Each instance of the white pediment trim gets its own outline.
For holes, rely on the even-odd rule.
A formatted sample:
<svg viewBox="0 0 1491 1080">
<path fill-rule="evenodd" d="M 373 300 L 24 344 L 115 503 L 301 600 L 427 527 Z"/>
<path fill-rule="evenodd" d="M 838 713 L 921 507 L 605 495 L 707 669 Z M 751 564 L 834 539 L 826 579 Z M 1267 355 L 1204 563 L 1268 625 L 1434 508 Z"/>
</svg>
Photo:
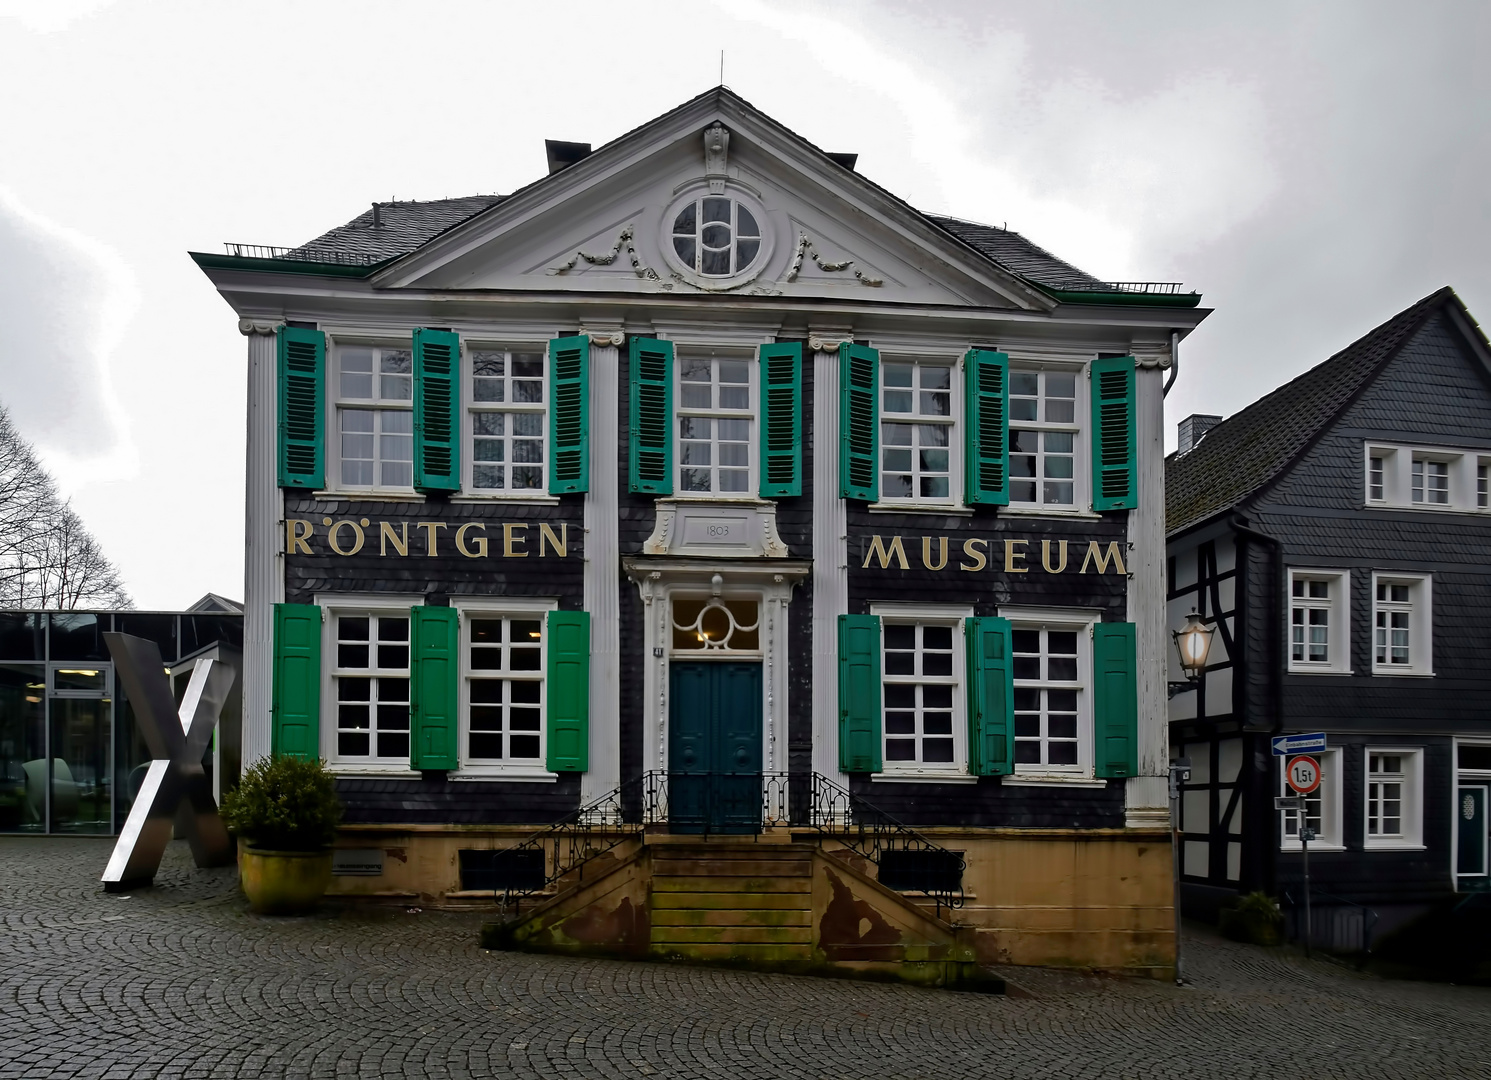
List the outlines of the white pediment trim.
<svg viewBox="0 0 1491 1080">
<path fill-rule="evenodd" d="M 715 123 L 731 132 L 731 155 L 744 143 L 780 176 L 789 177 L 801 201 L 852 220 L 872 223 L 881 238 L 906 252 L 906 258 L 930 279 L 942 281 L 946 294 L 971 307 L 1003 307 L 1045 314 L 1057 304 L 1043 292 L 983 258 L 921 217 L 909 206 L 855 172 L 838 167 L 813 146 L 726 90 L 717 89 L 609 143 L 578 163 L 526 187 L 377 272 L 369 281 L 377 289 L 434 287 L 460 289 L 454 281 L 439 282 L 440 271 L 469 258 L 488 245 L 518 243 L 517 238 L 542 227 L 536 223 L 561 207 L 582 205 L 588 194 L 645 175 L 650 159 L 675 158 L 685 148 L 705 164 L 702 134 Z M 627 218 L 607 238 L 579 239 L 547 267 L 547 289 L 580 271 L 607 270 L 615 283 L 631 278 L 625 289 L 644 292 L 746 291 L 741 284 L 719 289 L 687 279 L 671 267 L 652 265 L 638 253 L 640 221 Z M 884 267 L 864 264 L 873 252 L 840 255 L 836 241 L 794 220 L 790 243 L 797 245 L 786 285 L 817 284 L 852 290 L 861 299 L 874 300 L 895 277 Z M 750 192 L 749 181 L 726 178 L 716 169 L 700 175 L 711 191 L 731 182 Z M 756 291 L 771 296 L 783 283 L 763 277 L 753 283 Z M 547 250 L 554 253 L 564 242 L 557 234 Z"/>
</svg>

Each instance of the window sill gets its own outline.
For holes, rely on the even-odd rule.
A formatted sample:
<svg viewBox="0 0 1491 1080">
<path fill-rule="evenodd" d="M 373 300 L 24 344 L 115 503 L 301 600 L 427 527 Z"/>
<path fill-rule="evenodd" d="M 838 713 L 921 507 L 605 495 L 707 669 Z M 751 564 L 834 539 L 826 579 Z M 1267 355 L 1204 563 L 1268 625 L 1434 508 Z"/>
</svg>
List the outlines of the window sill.
<svg viewBox="0 0 1491 1080">
<path fill-rule="evenodd" d="M 655 502 L 700 503 L 716 503 L 736 506 L 741 505 L 764 507 L 775 507 L 775 501 L 771 499 L 764 499 L 755 494 L 745 493 L 682 492 L 676 492 L 669 495 L 655 495 Z"/>
<path fill-rule="evenodd" d="M 1348 849 L 1342 844 L 1319 841 L 1312 841 L 1309 846 L 1311 852 L 1344 852 Z M 1288 853 L 1299 853 L 1302 849 L 1300 844 L 1296 841 L 1281 843 L 1279 851 Z"/>
<path fill-rule="evenodd" d="M 1436 674 L 1432 671 L 1409 671 L 1373 668 L 1372 675 L 1376 677 L 1434 678 Z"/>
<path fill-rule="evenodd" d="M 887 772 L 873 773 L 870 778 L 873 782 L 959 784 L 977 784 L 979 777 L 970 775 L 965 772 L 950 772 L 946 773 L 930 772 L 911 772 Z"/>
<path fill-rule="evenodd" d="M 514 505 L 557 505 L 560 501 L 559 497 L 545 494 L 527 495 L 485 494 L 463 494 L 452 497 L 449 501 L 453 505 L 499 503 Z"/>
<path fill-rule="evenodd" d="M 556 782 L 560 774 L 540 768 L 507 768 L 487 766 L 473 766 L 463 764 L 458 772 L 451 773 L 448 778 L 453 781 L 466 782 Z"/>
<path fill-rule="evenodd" d="M 392 765 L 382 766 L 366 764 L 345 765 L 332 762 L 327 764 L 327 770 L 337 777 L 360 778 L 380 778 L 419 779 L 422 774 L 406 765 Z"/>
<path fill-rule="evenodd" d="M 1477 508 L 1417 503 L 1405 504 L 1394 504 L 1383 502 L 1365 502 L 1362 508 L 1368 510 L 1405 512 L 1424 512 L 1432 514 L 1455 514 L 1467 516 L 1491 516 L 1491 510 L 1484 508 Z"/>
<path fill-rule="evenodd" d="M 324 490 L 310 493 L 310 498 L 331 501 L 397 502 L 415 502 L 422 503 L 426 501 L 426 497 L 416 492 L 397 490 L 359 489 L 355 490 Z"/>
<path fill-rule="evenodd" d="M 1001 506 L 997 508 L 999 515 L 1041 517 L 1053 517 L 1101 520 L 1102 515 L 1094 511 L 1073 508 L 1069 509 L 1063 509 L 1051 507 Z"/>
<path fill-rule="evenodd" d="M 1287 669 L 1287 674 L 1296 675 L 1323 676 L 1349 676 L 1355 673 L 1350 669 L 1291 667 Z"/>
<path fill-rule="evenodd" d="M 866 510 L 872 514 L 917 514 L 933 516 L 955 515 L 960 516 L 973 516 L 974 508 L 953 504 L 942 505 L 922 503 L 878 502 L 867 505 Z"/>
<path fill-rule="evenodd" d="M 1076 775 L 1050 774 L 1007 774 L 1001 778 L 1002 784 L 1007 786 L 1042 787 L 1062 787 L 1107 788 L 1108 779 Z"/>
<path fill-rule="evenodd" d="M 1382 842 L 1374 842 L 1369 840 L 1364 842 L 1363 847 L 1365 851 L 1427 851 L 1427 846 L 1421 843 L 1408 841 Z"/>
</svg>

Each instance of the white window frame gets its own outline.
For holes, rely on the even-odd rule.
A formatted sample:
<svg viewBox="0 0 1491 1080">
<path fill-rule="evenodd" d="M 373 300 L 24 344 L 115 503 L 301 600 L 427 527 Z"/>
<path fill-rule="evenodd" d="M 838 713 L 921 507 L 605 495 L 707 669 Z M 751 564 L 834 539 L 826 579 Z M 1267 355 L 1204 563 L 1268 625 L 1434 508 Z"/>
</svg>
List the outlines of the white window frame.
<svg viewBox="0 0 1491 1080">
<path fill-rule="evenodd" d="M 878 490 L 883 497 L 869 509 L 908 510 L 917 511 L 955 509 L 963 507 L 964 493 L 964 360 L 960 355 L 929 350 L 880 350 L 879 399 L 876 403 L 876 425 L 888 423 L 930 423 L 947 427 L 949 460 L 948 479 L 949 490 L 946 498 L 921 497 L 914 492 L 910 497 L 886 498 L 883 493 L 884 453 L 883 426 L 877 430 L 877 460 L 875 464 Z M 887 413 L 884 408 L 885 387 L 883 373 L 885 364 L 904 364 L 948 367 L 950 372 L 949 416 L 945 419 L 919 420 L 915 414 Z"/>
<path fill-rule="evenodd" d="M 1289 673 L 1306 674 L 1351 675 L 1350 628 L 1350 571 L 1290 567 L 1286 584 L 1288 666 Z M 1303 608 L 1325 608 L 1329 613 L 1327 628 L 1327 661 L 1296 660 L 1293 653 L 1294 611 L 1297 606 Z M 1329 584 L 1329 599 L 1322 601 L 1294 597 L 1294 583 L 1297 578 L 1308 580 L 1326 580 Z"/>
<path fill-rule="evenodd" d="M 727 344 L 705 344 L 677 341 L 674 345 L 673 384 L 673 412 L 669 434 L 672 444 L 674 498 L 698 500 L 759 502 L 759 463 L 761 428 L 760 392 L 761 377 L 758 347 Z M 684 466 L 679 421 L 687 416 L 712 419 L 744 419 L 749 421 L 750 433 L 747 449 L 747 488 L 741 492 L 697 491 L 684 490 L 681 477 Z M 701 409 L 683 406 L 683 368 L 686 360 L 739 360 L 746 364 L 748 373 L 748 408 L 744 410 Z M 718 470 L 718 441 L 716 429 L 711 428 L 711 470 Z"/>
<path fill-rule="evenodd" d="M 1491 451 L 1415 445 L 1366 442 L 1363 446 L 1363 500 L 1366 508 L 1438 513 L 1491 513 L 1491 496 L 1487 505 L 1481 505 L 1479 497 L 1479 468 L 1491 463 Z M 1415 463 L 1438 462 L 1448 465 L 1448 503 L 1417 502 L 1413 501 L 1413 475 Z M 1383 490 L 1381 498 L 1374 498 L 1372 479 L 1373 458 L 1381 458 L 1383 467 Z"/>
<path fill-rule="evenodd" d="M 450 778 L 457 780 L 496 780 L 554 782 L 559 775 L 542 764 L 547 760 L 547 694 L 548 650 L 547 613 L 558 609 L 558 600 L 548 598 L 492 597 L 461 596 L 451 598 L 451 605 L 459 612 L 459 635 L 458 751 L 459 771 Z M 473 763 L 467 752 L 470 728 L 470 623 L 473 618 L 536 618 L 545 624 L 540 674 L 541 696 L 540 756 L 537 763 L 496 762 L 486 759 Z"/>
<path fill-rule="evenodd" d="M 412 635 L 413 621 L 412 609 L 424 603 L 422 594 L 384 594 L 317 594 L 313 599 L 322 612 L 322 663 L 321 667 L 320 750 L 329 770 L 340 775 L 365 775 L 418 777 L 419 773 L 410 767 L 410 758 L 395 759 L 364 757 L 343 758 L 339 755 L 337 744 L 338 719 L 336 681 L 337 617 L 344 616 L 382 615 L 408 618 L 410 622 L 410 678 L 412 699 L 413 663 Z M 411 705 L 411 750 L 413 745 L 412 710 Z"/>
<path fill-rule="evenodd" d="M 871 603 L 870 613 L 881 619 L 880 651 L 881 693 L 880 733 L 883 771 L 871 775 L 873 781 L 910 782 L 954 782 L 977 783 L 977 778 L 968 772 L 966 673 L 966 619 L 975 615 L 973 606 L 887 603 Z M 953 761 L 926 765 L 915 762 L 892 762 L 884 758 L 884 681 L 884 629 L 887 622 L 894 624 L 923 623 L 942 623 L 954 626 L 953 639 Z"/>
<path fill-rule="evenodd" d="M 1344 851 L 1343 818 L 1343 780 L 1341 764 L 1345 757 L 1339 747 L 1310 753 L 1320 764 L 1323 776 L 1321 783 L 1321 824 L 1317 839 L 1310 841 L 1310 851 Z M 1292 811 L 1280 811 L 1280 851 L 1301 851 L 1301 844 L 1297 837 L 1288 832 L 1290 823 L 1297 815 Z M 1296 793 L 1288 787 L 1285 774 L 1286 763 L 1294 756 L 1277 758 L 1278 794 L 1292 797 Z"/>
<path fill-rule="evenodd" d="M 1088 446 L 1091 425 L 1090 408 L 1090 362 L 1077 363 L 1031 359 L 1011 354 L 1009 364 L 1011 382 L 1015 373 L 1032 371 L 1075 375 L 1074 420 L 1072 424 L 1048 424 L 1044 421 L 1015 421 L 1011 415 L 1008 424 L 1010 431 L 1017 429 L 1073 431 L 1073 501 L 1070 506 L 1016 501 L 1012 496 L 1008 507 L 1002 508 L 1000 513 L 1093 516 L 1091 505 L 1091 464 Z M 1011 475 L 1008 479 L 1012 484 L 1016 479 Z M 1007 458 L 1011 451 L 1005 446 Z"/>
<path fill-rule="evenodd" d="M 1365 850 L 1424 850 L 1423 833 L 1423 747 L 1408 747 L 1367 746 L 1363 750 L 1362 826 Z M 1373 755 L 1394 755 L 1403 758 L 1401 811 L 1402 833 L 1394 836 L 1373 836 L 1370 831 L 1371 813 L 1371 786 L 1374 777 L 1369 768 Z"/>
<path fill-rule="evenodd" d="M 413 346 L 412 337 L 401 342 L 388 335 L 365 336 L 328 331 L 328 348 L 325 443 L 328 490 L 340 493 L 394 495 L 405 499 L 419 497 L 414 487 L 418 463 L 414 461 L 413 416 L 414 373 L 412 360 Z M 410 417 L 411 479 L 409 486 L 351 485 L 342 476 L 341 413 L 343 409 L 378 412 L 406 412 Z M 408 399 L 383 398 L 379 392 L 378 361 L 375 357 L 373 375 L 375 395 L 370 398 L 344 397 L 341 392 L 342 354 L 345 349 L 400 349 L 411 353 L 410 395 Z M 375 470 L 380 459 L 374 456 Z"/>
<path fill-rule="evenodd" d="M 453 501 L 495 501 L 524 504 L 554 504 L 560 500 L 549 493 L 553 455 L 551 423 L 549 413 L 553 399 L 552 363 L 549 353 L 550 342 L 477 340 L 463 340 L 461 344 L 462 399 L 462 489 Z M 542 464 L 543 485 L 540 489 L 515 492 L 509 488 L 504 490 L 478 489 L 475 485 L 475 426 L 473 414 L 479 412 L 529 412 L 543 416 L 543 438 L 544 452 Z M 475 352 L 507 352 L 509 364 L 512 352 L 537 353 L 543 357 L 543 373 L 544 399 L 542 403 L 522 403 L 515 407 L 513 402 L 476 402 L 475 397 Z M 510 388 L 512 376 L 509 369 L 505 381 Z"/>
<path fill-rule="evenodd" d="M 1432 655 L 1432 574 L 1397 571 L 1376 571 L 1372 574 L 1371 589 L 1371 637 L 1372 673 L 1381 676 L 1432 677 L 1434 673 Z M 1379 583 L 1409 585 L 1410 597 L 1408 603 L 1410 664 L 1400 665 L 1379 662 L 1377 652 L 1377 617 L 1379 609 L 1378 592 Z M 1399 610 L 1400 604 L 1388 601 L 1388 610 Z"/>
<path fill-rule="evenodd" d="M 1002 778 L 1003 784 L 1084 784 L 1095 787 L 1107 785 L 1107 781 L 1095 777 L 1093 685 L 1093 626 L 1101 620 L 1101 612 L 1084 609 L 1002 606 L 998 610 L 999 615 L 1010 620 L 1012 630 L 1053 630 L 1077 633 L 1077 654 L 1079 687 L 1077 698 L 1077 731 L 1078 763 L 1074 766 L 1012 764 L 1013 773 Z"/>
</svg>

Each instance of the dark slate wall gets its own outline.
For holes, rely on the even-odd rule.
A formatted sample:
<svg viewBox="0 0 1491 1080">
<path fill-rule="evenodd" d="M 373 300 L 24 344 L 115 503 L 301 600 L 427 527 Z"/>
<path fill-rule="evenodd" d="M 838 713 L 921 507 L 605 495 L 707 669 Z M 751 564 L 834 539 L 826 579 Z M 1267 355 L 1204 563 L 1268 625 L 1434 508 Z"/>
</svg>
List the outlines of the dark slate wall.
<svg viewBox="0 0 1491 1080">
<path fill-rule="evenodd" d="M 286 519 L 310 520 L 315 533 L 309 541 L 313 553 L 286 555 L 286 600 L 309 604 L 316 593 L 412 593 L 437 598 L 448 595 L 554 597 L 565 610 L 582 607 L 584 543 L 582 496 L 565 496 L 555 505 L 517 505 L 496 502 L 458 503 L 432 498 L 421 503 L 368 501 L 320 500 L 286 491 Z M 370 523 L 362 529 L 366 541 L 356 555 L 336 555 L 329 546 L 326 519 Z M 465 522 L 483 522 L 489 553 L 482 559 L 458 554 L 454 534 Z M 380 523 L 387 521 L 400 536 L 402 523 L 408 523 L 408 556 L 400 556 L 392 545 L 380 545 Z M 546 543 L 541 555 L 540 521 L 567 541 L 564 558 Z M 509 523 L 526 527 L 514 533 L 513 556 L 505 556 L 504 525 Z M 438 522 L 434 556 L 429 555 L 426 531 L 417 522 Z M 355 542 L 355 530 L 345 525 L 338 532 L 341 549 L 349 550 Z M 480 529 L 468 532 L 468 550 L 475 550 Z"/>
<path fill-rule="evenodd" d="M 813 649 L 812 644 L 813 586 L 811 574 L 794 588 L 788 611 L 788 732 L 787 761 L 789 771 L 805 774 L 811 772 L 813 735 L 812 710 Z M 815 384 L 814 355 L 804 342 L 803 351 L 802 393 L 803 493 L 799 498 L 778 500 L 778 530 L 792 558 L 812 560 L 812 505 L 817 465 L 813 452 Z"/>
<path fill-rule="evenodd" d="M 583 498 L 566 495 L 555 505 L 534 506 L 499 503 L 457 503 L 431 498 L 422 503 L 322 501 L 287 491 L 286 518 L 312 521 L 311 555 L 286 555 L 286 600 L 309 604 L 317 593 L 414 593 L 439 606 L 453 596 L 515 596 L 557 598 L 562 609 L 579 610 L 583 602 Z M 579 776 L 567 775 L 552 783 L 482 782 L 451 779 L 434 772 L 421 779 L 338 778 L 348 823 L 548 823 L 577 806 Z M 325 520 L 367 522 L 363 549 L 346 557 L 332 553 Z M 470 521 L 485 522 L 489 553 L 482 559 L 459 555 L 454 536 L 460 525 Z M 408 556 L 399 556 L 390 544 L 381 555 L 379 522 L 391 521 L 394 532 L 402 536 L 401 522 L 409 522 Z M 564 558 L 549 547 L 540 555 L 539 521 L 567 540 Z M 415 526 L 420 521 L 440 522 L 448 527 L 436 531 L 435 555 L 428 555 L 427 530 Z M 526 530 L 514 533 L 513 556 L 505 555 L 503 523 L 526 524 Z M 354 545 L 354 531 L 345 525 L 338 533 L 343 551 Z M 467 549 L 476 550 L 475 537 L 481 530 L 470 530 Z"/>
<path fill-rule="evenodd" d="M 978 616 L 994 616 L 1000 604 L 1099 609 L 1105 621 L 1126 621 L 1128 576 L 1116 573 L 1111 562 L 1107 574 L 1080 573 L 1091 540 L 1105 552 L 1116 541 L 1127 566 L 1126 512 L 1107 512 L 1099 518 L 1071 519 L 1000 515 L 993 508 L 980 508 L 972 515 L 873 513 L 862 504 L 851 503 L 848 515 L 849 613 L 865 614 L 875 602 L 909 602 L 973 606 Z M 974 825 L 1014 827 L 1123 827 L 1123 781 L 1112 781 L 1104 788 L 1019 787 L 1002 785 L 997 778 L 980 778 L 978 785 L 886 782 L 853 777 L 852 789 L 880 808 L 911 826 Z M 901 569 L 898 557 L 884 570 L 870 545 L 875 534 L 888 546 L 893 536 L 901 536 L 909 569 Z M 1027 540 L 1024 573 L 1005 573 L 1005 540 Z M 1068 541 L 1068 563 L 1064 573 L 1046 573 L 1042 561 L 1042 540 L 1050 540 L 1052 565 L 1059 565 L 1059 541 Z M 965 550 L 966 540 L 984 540 L 987 566 L 978 572 L 959 568 L 978 564 Z M 947 565 L 939 570 L 928 569 L 922 538 L 930 537 L 930 565 L 941 562 L 941 537 L 948 537 Z"/>
<path fill-rule="evenodd" d="M 1491 450 L 1491 379 L 1441 315 L 1427 323 L 1321 439 L 1256 505 L 1250 514 L 1255 528 L 1281 540 L 1285 566 L 1351 570 L 1351 676 L 1284 675 L 1285 721 L 1367 732 L 1410 731 L 1454 731 L 1491 737 L 1491 714 L 1481 705 L 1491 694 L 1491 623 L 1484 600 L 1491 592 L 1491 515 L 1364 509 L 1364 440 Z M 1372 676 L 1372 571 L 1397 569 L 1433 573 L 1433 678 Z"/>
</svg>

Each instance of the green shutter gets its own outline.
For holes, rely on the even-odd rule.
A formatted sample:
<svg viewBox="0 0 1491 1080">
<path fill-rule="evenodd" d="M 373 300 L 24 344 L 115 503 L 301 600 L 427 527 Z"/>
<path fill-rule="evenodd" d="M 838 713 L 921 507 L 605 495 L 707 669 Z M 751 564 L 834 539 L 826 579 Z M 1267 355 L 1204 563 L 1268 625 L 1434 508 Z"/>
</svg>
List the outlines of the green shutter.
<svg viewBox="0 0 1491 1080">
<path fill-rule="evenodd" d="M 967 505 L 1009 505 L 1008 463 L 1009 399 L 1008 389 L 1009 359 L 1006 353 L 971 349 L 965 356 L 965 501 Z"/>
<path fill-rule="evenodd" d="M 458 766 L 459 636 L 459 612 L 451 607 L 418 606 L 411 608 L 410 765 L 415 770 L 455 770 Z"/>
<path fill-rule="evenodd" d="M 845 342 L 840 347 L 841 407 L 840 411 L 841 439 L 840 477 L 842 498 L 875 502 L 879 499 L 878 485 L 879 471 L 877 465 L 879 442 L 878 406 L 879 357 L 878 350 Z"/>
<path fill-rule="evenodd" d="M 882 769 L 881 673 L 880 619 L 876 616 L 839 615 L 839 745 L 841 770 L 853 773 L 877 772 Z"/>
<path fill-rule="evenodd" d="M 587 335 L 553 338 L 549 343 L 550 379 L 550 436 L 551 450 L 548 487 L 550 495 L 588 492 L 588 451 L 589 339 Z"/>
<path fill-rule="evenodd" d="M 801 390 L 802 346 L 799 342 L 762 345 L 760 351 L 763 420 L 762 424 L 759 495 L 764 498 L 800 496 L 802 492 Z"/>
<path fill-rule="evenodd" d="M 271 751 L 272 755 L 286 755 L 314 761 L 320 758 L 319 741 L 322 609 L 316 605 L 274 604 Z"/>
<path fill-rule="evenodd" d="M 278 481 L 281 488 L 318 490 L 324 487 L 325 459 L 325 335 L 319 331 L 283 326 L 277 332 L 278 430 L 279 434 Z"/>
<path fill-rule="evenodd" d="M 969 769 L 974 775 L 1003 775 L 1013 772 L 1013 709 L 1012 634 L 1010 621 L 1003 618 L 984 617 L 966 619 L 969 740 Z"/>
<path fill-rule="evenodd" d="M 1093 408 L 1093 506 L 1094 510 L 1129 509 L 1137 507 L 1136 369 L 1134 357 L 1097 359 L 1091 363 L 1091 389 Z"/>
<path fill-rule="evenodd" d="M 1100 777 L 1131 777 L 1137 775 L 1137 753 L 1138 731 L 1136 626 L 1131 623 L 1098 623 L 1093 628 L 1094 712 L 1096 775 Z"/>
<path fill-rule="evenodd" d="M 416 329 L 413 334 L 413 423 L 414 487 L 420 492 L 454 492 L 460 490 L 460 351 L 458 334 L 447 331 Z"/>
<path fill-rule="evenodd" d="M 590 616 L 588 612 L 555 610 L 548 613 L 546 650 L 547 744 L 547 768 L 555 772 L 584 772 L 588 767 L 589 677 L 590 655 Z"/>
<path fill-rule="evenodd" d="M 629 491 L 671 496 L 673 490 L 673 372 L 674 350 L 672 342 L 634 337 L 629 340 L 630 392 L 630 426 Z"/>
</svg>

